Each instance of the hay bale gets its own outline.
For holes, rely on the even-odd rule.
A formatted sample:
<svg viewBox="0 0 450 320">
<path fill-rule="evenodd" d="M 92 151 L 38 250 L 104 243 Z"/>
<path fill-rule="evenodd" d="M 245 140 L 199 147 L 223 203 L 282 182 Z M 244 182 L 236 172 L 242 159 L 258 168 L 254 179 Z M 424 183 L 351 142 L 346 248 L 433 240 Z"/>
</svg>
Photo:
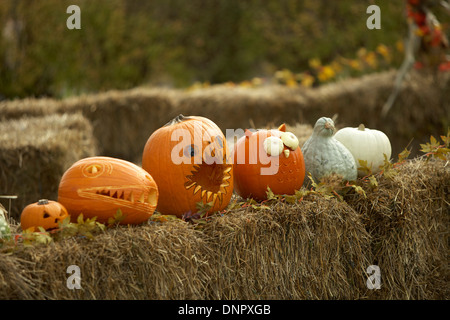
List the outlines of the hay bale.
<svg viewBox="0 0 450 320">
<path fill-rule="evenodd" d="M 82 111 L 83 115 L 91 121 L 94 134 L 100 146 L 99 154 L 114 157 L 134 162 L 141 161 L 144 146 L 151 134 L 178 114 L 173 110 L 176 99 L 176 91 L 158 88 L 139 88 L 126 91 L 110 91 L 96 95 L 82 96 L 64 100 L 59 112 L 68 113 Z"/>
<path fill-rule="evenodd" d="M 348 200 L 349 205 L 359 212 L 365 221 L 366 227 L 372 238 L 371 243 L 373 258 L 372 264 L 379 266 L 382 274 L 382 290 L 372 292 L 372 298 L 391 299 L 448 299 L 450 295 L 448 262 L 449 244 L 449 238 L 450 168 L 447 161 L 428 161 L 416 159 L 402 165 L 399 174 L 390 179 L 381 179 L 376 190 L 366 190 L 367 198 L 358 197 Z"/>
<path fill-rule="evenodd" d="M 297 123 L 303 123 L 305 119 L 302 114 L 302 108 L 307 102 L 302 93 L 304 91 L 299 91 L 280 85 L 273 85 L 261 87 L 253 88 L 220 86 L 185 92 L 184 94 L 179 97 L 176 107 L 178 113 L 202 116 L 212 119 L 225 133 L 225 129 L 256 129 L 268 127 L 277 127 L 283 123 L 294 125 Z"/>
<path fill-rule="evenodd" d="M 316 88 L 291 88 L 279 85 L 270 85 L 252 88 L 219 85 L 190 91 L 159 88 L 139 88 L 123 91 L 110 91 L 98 94 L 80 96 L 61 100 L 47 99 L 29 99 L 9 101 L 0 101 L 0 119 L 12 119 L 28 115 L 46 115 L 56 113 L 72 113 L 81 111 L 93 124 L 95 137 L 99 140 L 99 154 L 109 156 L 122 158 L 133 162 L 141 158 L 144 145 L 150 134 L 179 114 L 204 116 L 214 121 L 225 133 L 227 129 L 237 129 L 275 127 L 283 123 L 293 126 L 297 124 L 314 125 L 317 119 L 323 116 L 332 117 L 337 114 L 337 127 L 351 126 L 356 127 L 363 122 L 367 127 L 383 131 L 390 137 L 394 155 L 402 151 L 413 138 L 412 155 L 417 155 L 420 143 L 428 141 L 430 134 L 437 135 L 445 133 L 450 123 L 450 101 L 447 96 L 450 89 L 450 75 L 444 73 L 435 78 L 429 75 L 418 72 L 411 72 L 409 78 L 404 81 L 396 101 L 386 119 L 381 117 L 381 110 L 393 89 L 396 73 L 396 69 L 323 85 Z"/>
<path fill-rule="evenodd" d="M 230 209 L 222 215 L 213 216 L 204 224 L 191 224 L 178 220 L 161 223 L 150 222 L 140 226 L 109 228 L 91 240 L 80 237 L 66 238 L 45 246 L 17 246 L 12 250 L 5 246 L 0 253 L 0 299 L 243 299 L 276 299 L 281 300 L 304 299 L 446 299 L 450 298 L 448 264 L 448 233 L 450 168 L 446 161 L 428 161 L 416 159 L 399 166 L 399 174 L 392 179 L 380 178 L 377 190 L 365 189 L 367 198 L 355 193 L 347 195 L 344 202 L 312 193 L 295 205 L 277 201 L 267 209 L 258 209 L 251 206 Z M 379 265 L 381 273 L 381 290 L 371 290 L 365 285 L 369 275 L 365 272 L 370 265 Z M 71 265 L 80 266 L 81 290 L 69 290 L 65 284 L 69 276 L 65 270 Z"/>
<path fill-rule="evenodd" d="M 206 225 L 204 232 L 209 236 L 209 244 L 217 254 L 214 261 L 210 261 L 212 274 L 209 289 L 214 299 L 279 299 L 283 300 L 298 299 L 362 299 L 366 290 L 364 273 L 370 257 L 370 238 L 357 212 L 345 204 L 334 199 L 328 200 L 318 197 L 313 197 L 298 204 L 279 203 L 267 210 L 242 209 L 230 212 Z"/>
<path fill-rule="evenodd" d="M 290 88 L 282 86 L 267 86 L 252 88 L 217 86 L 190 91 L 180 96 L 176 107 L 179 113 L 205 116 L 213 120 L 222 130 L 253 127 L 260 128 L 269 126 L 275 127 L 284 122 L 293 126 L 298 123 L 313 126 L 321 116 L 337 116 L 336 127 L 356 127 L 363 122 L 367 127 L 380 130 L 386 133 L 391 140 L 394 155 L 399 154 L 412 140 L 412 156 L 418 155 L 419 144 L 429 141 L 430 134 L 436 135 L 445 134 L 450 123 L 450 101 L 447 96 L 450 89 L 450 75 L 443 73 L 438 77 L 417 71 L 412 71 L 402 85 L 394 105 L 386 118 L 381 117 L 381 110 L 393 89 L 397 70 L 375 73 L 356 78 L 347 79 L 313 88 Z"/>
<path fill-rule="evenodd" d="M 280 299 L 361 298 L 360 292 L 364 282 L 363 270 L 367 262 L 364 253 L 368 251 L 369 237 L 356 212 L 341 202 L 317 199 L 305 205 L 289 206 L 281 204 L 268 211 L 238 210 L 212 220 L 203 230 L 197 230 L 191 225 L 180 220 L 167 223 L 109 229 L 92 240 L 74 239 L 63 240 L 44 247 L 33 247 L 16 250 L 14 255 L 8 255 L 0 260 L 0 270 L 9 270 L 0 282 L 0 299 Z M 67 275 L 64 270 L 71 265 L 80 266 L 82 290 L 69 290 L 66 285 Z M 10 277 L 14 272 L 20 276 Z"/>
<path fill-rule="evenodd" d="M 92 134 L 91 123 L 80 114 L 72 114 L 70 115 L 52 115 L 40 117 L 23 118 L 16 120 L 0 122 L 0 195 L 18 195 L 18 199 L 14 201 L 10 216 L 18 220 L 21 210 L 28 204 L 43 198 L 57 199 L 57 190 L 60 178 L 66 169 L 76 161 L 84 157 L 95 155 L 96 147 Z"/>
<path fill-rule="evenodd" d="M 82 113 L 92 124 L 94 137 L 98 140 L 98 155 L 115 157 L 130 161 L 140 160 L 144 146 L 151 133 L 166 123 L 177 114 L 172 111 L 176 95 L 176 91 L 157 88 L 137 88 L 129 91 L 109 91 L 97 94 L 77 96 L 61 100 L 53 99 L 29 99 L 6 101 L 0 101 L 0 120 L 7 120 L 30 116 L 41 116 L 55 114 L 65 114 Z"/>
<path fill-rule="evenodd" d="M 6 274 L 13 277 L 0 279 L 1 299 L 8 299 L 119 299 L 197 299 L 205 297 L 204 287 L 208 284 L 208 258 L 211 252 L 198 232 L 182 221 L 178 221 L 160 225 L 154 224 L 113 229 L 98 235 L 93 240 L 81 239 L 67 239 L 48 246 L 36 248 L 26 248 L 14 255 L 1 261 L 0 271 L 9 270 Z M 66 271 L 70 265 L 79 266 L 81 275 L 81 289 L 69 290 L 66 284 L 69 276 Z M 16 286 L 15 282 L 23 282 L 25 285 Z M 19 272 L 19 276 L 14 276 L 14 272 Z M 46 258 L 51 257 L 52 262 Z"/>
</svg>

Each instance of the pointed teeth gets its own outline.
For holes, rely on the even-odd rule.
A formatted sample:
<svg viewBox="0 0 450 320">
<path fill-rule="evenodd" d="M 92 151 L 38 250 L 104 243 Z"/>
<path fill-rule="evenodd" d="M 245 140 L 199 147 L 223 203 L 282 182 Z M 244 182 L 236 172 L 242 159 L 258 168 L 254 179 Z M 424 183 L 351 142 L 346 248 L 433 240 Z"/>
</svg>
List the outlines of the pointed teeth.
<svg viewBox="0 0 450 320">
<path fill-rule="evenodd" d="M 231 178 L 231 175 L 226 175 L 228 176 L 223 177 L 223 181 L 227 180 Z"/>
<path fill-rule="evenodd" d="M 231 166 L 225 169 L 224 170 L 223 172 L 226 173 L 230 172 L 232 168 Z"/>
<path fill-rule="evenodd" d="M 283 151 L 283 152 L 286 158 L 288 158 L 290 153 L 290 150 L 286 149 L 284 150 Z"/>
<path fill-rule="evenodd" d="M 197 165 L 193 167 L 194 170 L 190 173 L 194 174 L 198 172 L 200 168 L 200 166 L 197 166 Z"/>
<path fill-rule="evenodd" d="M 230 184 L 227 182 L 225 182 L 220 185 L 221 188 L 225 188 L 229 186 Z"/>
<path fill-rule="evenodd" d="M 190 189 L 192 187 L 196 185 L 196 182 L 189 181 L 187 182 L 186 182 L 184 186 L 185 186 L 186 189 Z"/>
<path fill-rule="evenodd" d="M 201 194 L 202 197 L 204 197 L 204 196 L 207 191 L 205 190 L 203 190 Z"/>
<path fill-rule="evenodd" d="M 207 192 L 207 201 L 209 202 L 211 197 L 213 193 L 214 192 L 208 191 Z"/>
<path fill-rule="evenodd" d="M 201 191 L 201 186 L 199 185 L 198 184 L 194 190 L 194 194 L 196 194 L 200 189 Z"/>
<path fill-rule="evenodd" d="M 213 198 L 212 202 L 213 200 L 213 204 L 216 202 L 218 195 L 217 193 L 214 193 Z"/>
</svg>

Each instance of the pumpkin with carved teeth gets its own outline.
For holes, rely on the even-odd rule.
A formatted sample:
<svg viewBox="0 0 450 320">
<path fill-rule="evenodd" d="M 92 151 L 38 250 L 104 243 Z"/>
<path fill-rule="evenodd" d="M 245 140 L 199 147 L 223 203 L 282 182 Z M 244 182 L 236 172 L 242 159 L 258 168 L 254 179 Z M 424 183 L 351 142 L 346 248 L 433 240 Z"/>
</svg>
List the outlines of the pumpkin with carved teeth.
<svg viewBox="0 0 450 320">
<path fill-rule="evenodd" d="M 120 224 L 141 224 L 150 218 L 156 208 L 159 194 L 157 185 L 151 175 L 140 167 L 128 161 L 107 157 L 90 157 L 75 162 L 62 176 L 58 190 L 58 201 L 65 206 L 74 222 L 81 213 L 86 218 L 97 217 L 97 222 L 107 223 L 109 219 L 114 217 L 119 208 L 124 218 Z"/>
<path fill-rule="evenodd" d="M 180 218 L 186 215 L 198 212 L 197 203 L 211 203 L 208 213 L 220 211 L 227 207 L 233 192 L 233 181 L 232 166 L 225 137 L 219 127 L 212 121 L 206 118 L 198 116 L 187 116 L 180 115 L 154 132 L 149 138 L 143 150 L 142 167 L 152 175 L 158 185 L 161 195 L 158 204 L 157 210 L 163 214 L 174 215 Z"/>
</svg>

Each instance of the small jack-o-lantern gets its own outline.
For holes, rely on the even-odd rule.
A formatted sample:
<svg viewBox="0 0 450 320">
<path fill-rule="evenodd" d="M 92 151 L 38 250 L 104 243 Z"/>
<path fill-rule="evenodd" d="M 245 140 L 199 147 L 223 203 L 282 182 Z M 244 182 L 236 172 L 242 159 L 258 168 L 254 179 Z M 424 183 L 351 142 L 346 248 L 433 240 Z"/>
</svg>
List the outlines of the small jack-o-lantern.
<svg viewBox="0 0 450 320">
<path fill-rule="evenodd" d="M 252 198 L 256 200 L 263 200 L 267 199 L 268 186 L 274 194 L 294 194 L 296 190 L 301 189 L 305 175 L 305 166 L 303 157 L 297 137 L 292 132 L 286 132 L 286 127 L 283 123 L 277 130 L 259 130 L 255 132 L 248 130 L 245 131 L 245 135 L 238 140 L 234 148 L 233 153 L 234 187 L 237 194 L 244 198 Z"/>
<path fill-rule="evenodd" d="M 204 117 L 179 115 L 169 123 L 155 131 L 149 138 L 144 148 L 142 162 L 142 167 L 152 175 L 158 185 L 160 196 L 157 209 L 160 213 L 182 217 L 186 214 L 198 212 L 197 203 L 213 203 L 208 213 L 223 210 L 229 204 L 233 191 L 233 184 L 232 165 L 225 137 L 219 127 L 212 121 Z"/>
<path fill-rule="evenodd" d="M 101 223 L 107 223 L 109 218 L 113 218 L 120 208 L 123 218 L 120 224 L 139 224 L 148 220 L 155 210 L 158 199 L 158 188 L 151 175 L 140 167 L 128 161 L 107 157 L 89 157 L 76 162 L 65 172 L 61 179 L 58 191 L 58 201 L 64 205 L 71 216 L 71 220 L 75 222 L 81 213 L 86 218 L 97 217 L 97 221 Z"/>
<path fill-rule="evenodd" d="M 66 209 L 61 203 L 55 201 L 44 199 L 42 199 L 37 202 L 30 204 L 23 209 L 20 220 L 22 230 L 26 230 L 33 227 L 33 231 L 37 231 L 39 226 L 46 230 L 50 230 L 58 228 L 60 223 L 69 216 L 69 215 Z"/>
</svg>

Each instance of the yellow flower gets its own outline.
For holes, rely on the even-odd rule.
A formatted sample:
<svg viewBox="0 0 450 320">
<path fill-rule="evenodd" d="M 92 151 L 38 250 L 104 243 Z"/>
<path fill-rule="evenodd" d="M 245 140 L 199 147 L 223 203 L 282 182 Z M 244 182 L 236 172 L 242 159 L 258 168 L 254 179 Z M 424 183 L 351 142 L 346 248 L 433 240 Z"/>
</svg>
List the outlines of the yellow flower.
<svg viewBox="0 0 450 320">
<path fill-rule="evenodd" d="M 376 68 L 378 64 L 377 61 L 376 54 L 373 52 L 369 52 L 365 55 L 364 60 L 370 67 L 375 68 Z"/>
<path fill-rule="evenodd" d="M 336 72 L 334 73 L 339 73 L 343 68 L 341 64 L 337 61 L 333 61 L 330 66 L 331 66 L 331 68 Z"/>
<path fill-rule="evenodd" d="M 360 58 L 362 58 L 367 55 L 367 49 L 363 47 L 362 46 L 359 50 L 358 48 L 357 55 Z"/>
<path fill-rule="evenodd" d="M 298 84 L 296 80 L 292 77 L 287 79 L 286 80 L 286 85 L 289 87 L 297 87 Z"/>
<path fill-rule="evenodd" d="M 253 86 L 252 84 L 253 83 L 247 80 L 240 82 L 239 85 L 240 87 L 249 88 Z"/>
<path fill-rule="evenodd" d="M 318 77 L 321 82 L 324 82 L 334 77 L 335 76 L 335 72 L 334 71 L 331 67 L 327 65 L 322 67 L 319 72 Z"/>
<path fill-rule="evenodd" d="M 311 75 L 306 73 L 301 75 L 301 83 L 300 81 L 301 86 L 307 87 L 311 87 L 313 84 L 315 80 L 315 78 Z"/>
<path fill-rule="evenodd" d="M 349 60 L 348 63 L 350 67 L 356 70 L 362 70 L 362 67 L 360 61 L 359 61 L 355 59 L 351 59 L 353 60 Z"/>
<path fill-rule="evenodd" d="M 403 53 L 404 51 L 404 45 L 403 41 L 399 40 L 396 43 L 396 48 L 399 52 Z"/>
<path fill-rule="evenodd" d="M 255 86 L 259 86 L 262 85 L 263 82 L 261 78 L 257 77 L 254 77 L 251 82 L 253 82 L 251 83 Z"/>
<path fill-rule="evenodd" d="M 389 62 L 391 61 L 391 57 L 389 48 L 385 45 L 383 44 L 379 44 L 376 48 L 376 52 L 380 54 L 385 60 Z"/>
<path fill-rule="evenodd" d="M 311 58 L 313 59 L 309 59 L 308 63 L 309 63 L 310 68 L 315 69 L 319 69 L 321 67 L 321 63 L 320 59 L 316 58 Z"/>
</svg>

